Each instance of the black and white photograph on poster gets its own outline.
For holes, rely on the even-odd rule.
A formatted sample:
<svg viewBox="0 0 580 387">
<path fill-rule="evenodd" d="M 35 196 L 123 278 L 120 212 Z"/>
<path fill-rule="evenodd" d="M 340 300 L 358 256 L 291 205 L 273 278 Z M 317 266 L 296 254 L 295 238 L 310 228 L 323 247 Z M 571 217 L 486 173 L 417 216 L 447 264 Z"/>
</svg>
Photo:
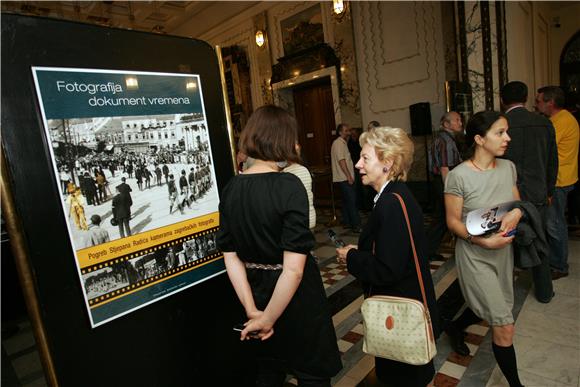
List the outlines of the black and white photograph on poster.
<svg viewBox="0 0 580 387">
<path fill-rule="evenodd" d="M 85 275 L 83 275 L 83 279 L 87 295 L 87 298 L 92 299 L 117 290 L 129 285 L 130 284 L 129 277 L 129 273 L 125 265 L 117 264 L 110 267 L 106 267 Z"/>
<path fill-rule="evenodd" d="M 104 268 L 88 272 L 82 275 L 87 298 L 94 305 L 96 298 L 118 292 L 122 293 L 140 285 L 144 281 L 177 273 L 200 264 L 207 258 L 218 253 L 215 240 L 216 232 L 212 232 L 191 238 L 178 243 L 173 243 L 169 246 L 131 259 L 122 260 Z"/>
<path fill-rule="evenodd" d="M 208 132 L 204 118 L 201 114 L 177 114 L 171 115 L 48 120 L 62 194 L 75 245 L 79 248 L 89 247 L 167 225 L 189 217 L 196 213 L 205 213 L 217 206 L 217 188 L 212 174 Z"/>
</svg>

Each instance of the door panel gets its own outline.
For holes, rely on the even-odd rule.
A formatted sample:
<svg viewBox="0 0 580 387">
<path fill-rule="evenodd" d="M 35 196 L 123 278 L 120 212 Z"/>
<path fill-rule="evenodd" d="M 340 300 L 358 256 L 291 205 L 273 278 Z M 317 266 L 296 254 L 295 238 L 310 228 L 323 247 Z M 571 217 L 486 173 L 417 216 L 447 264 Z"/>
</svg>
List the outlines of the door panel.
<svg viewBox="0 0 580 387">
<path fill-rule="evenodd" d="M 332 133 L 335 127 L 332 93 L 329 78 L 318 82 L 302 85 L 293 90 L 295 111 L 299 127 L 299 139 L 302 149 L 302 156 L 313 175 L 313 187 L 315 203 L 319 205 L 330 205 L 331 191 L 330 149 L 333 139 Z"/>
</svg>

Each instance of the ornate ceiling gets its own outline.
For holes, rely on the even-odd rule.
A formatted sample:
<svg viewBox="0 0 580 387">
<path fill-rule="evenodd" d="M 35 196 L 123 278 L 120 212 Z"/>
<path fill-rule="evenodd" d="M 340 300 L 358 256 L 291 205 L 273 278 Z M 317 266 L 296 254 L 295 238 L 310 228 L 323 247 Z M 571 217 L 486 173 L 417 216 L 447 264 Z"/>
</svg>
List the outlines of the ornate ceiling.
<svg viewBox="0 0 580 387">
<path fill-rule="evenodd" d="M 194 32 L 194 37 L 198 36 L 220 23 L 225 21 L 258 3 L 249 1 L 231 2 L 189 1 L 1 1 L 2 12 L 9 12 L 71 20 L 114 27 L 171 34 L 182 25 L 192 19 L 197 19 L 201 22 L 197 31 L 190 28 L 187 29 Z"/>
</svg>

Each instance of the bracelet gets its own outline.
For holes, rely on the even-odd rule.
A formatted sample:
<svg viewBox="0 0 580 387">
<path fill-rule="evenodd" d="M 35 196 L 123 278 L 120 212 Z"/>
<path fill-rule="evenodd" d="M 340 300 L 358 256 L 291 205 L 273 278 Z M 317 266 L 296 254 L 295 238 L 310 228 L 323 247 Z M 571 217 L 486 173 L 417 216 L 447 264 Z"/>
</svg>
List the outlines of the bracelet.
<svg viewBox="0 0 580 387">
<path fill-rule="evenodd" d="M 473 240 L 473 235 L 468 232 L 465 238 L 463 239 L 466 241 L 471 244 L 473 244 L 472 238 Z"/>
</svg>

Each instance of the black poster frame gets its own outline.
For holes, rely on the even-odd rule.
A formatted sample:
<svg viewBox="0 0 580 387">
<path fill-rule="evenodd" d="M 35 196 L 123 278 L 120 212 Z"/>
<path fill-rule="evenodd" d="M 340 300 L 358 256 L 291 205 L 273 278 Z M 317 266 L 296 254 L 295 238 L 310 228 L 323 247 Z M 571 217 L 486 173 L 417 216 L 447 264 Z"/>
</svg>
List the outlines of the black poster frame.
<svg viewBox="0 0 580 387">
<path fill-rule="evenodd" d="M 36 335 L 41 354 L 45 351 L 49 359 L 43 358 L 49 384 L 68 386 L 136 385 L 145 386 L 204 385 L 215 378 L 230 386 L 234 384 L 245 368 L 244 361 L 240 361 L 238 339 L 230 328 L 243 316 L 235 294 L 224 274 L 216 277 L 94 329 L 90 327 L 59 198 L 60 191 L 53 174 L 48 146 L 31 70 L 35 66 L 199 74 L 202 82 L 215 172 L 219 192 L 234 174 L 218 59 L 215 50 L 205 42 L 179 37 L 101 27 L 87 24 L 8 14 L 2 14 L 2 149 L 3 155 L 2 194 L 11 196 L 2 206 L 9 205 L 9 229 L 17 233 L 21 244 L 15 249 L 20 260 L 21 275 L 30 291 L 28 302 L 34 325 L 40 327 Z M 28 276 L 22 274 L 22 267 L 29 269 Z"/>
</svg>

